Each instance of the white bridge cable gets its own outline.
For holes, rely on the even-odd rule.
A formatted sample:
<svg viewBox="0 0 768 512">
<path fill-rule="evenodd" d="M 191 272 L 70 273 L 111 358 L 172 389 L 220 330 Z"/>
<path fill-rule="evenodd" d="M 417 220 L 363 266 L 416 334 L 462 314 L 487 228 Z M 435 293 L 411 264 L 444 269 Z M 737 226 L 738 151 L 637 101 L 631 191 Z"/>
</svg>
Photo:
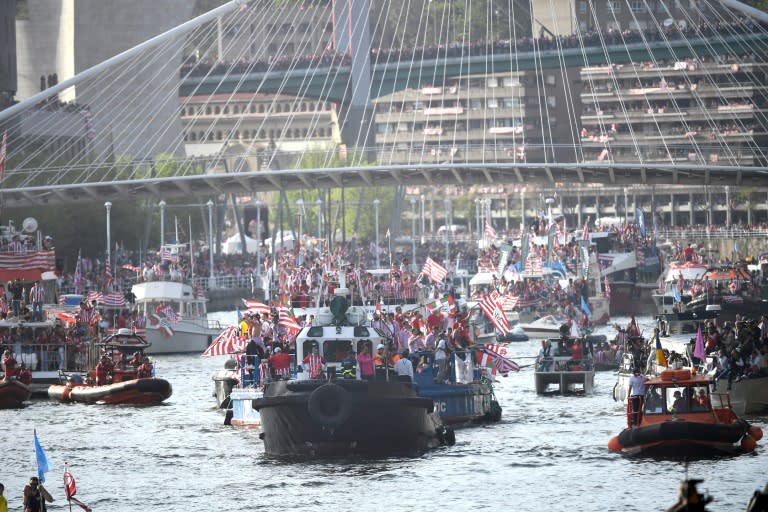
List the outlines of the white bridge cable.
<svg viewBox="0 0 768 512">
<path fill-rule="evenodd" d="M 722 93 L 722 88 L 718 86 L 718 79 L 710 72 L 706 71 L 709 66 L 709 59 L 698 54 L 690 43 L 688 38 L 684 36 L 681 40 L 686 44 L 694 62 L 704 70 L 704 75 L 713 86 L 713 91 L 720 94 L 718 99 L 727 105 L 728 100 Z M 683 78 L 689 90 L 693 92 L 694 99 L 698 102 L 701 112 L 713 133 L 719 131 L 720 124 L 714 119 L 710 109 L 702 99 L 698 89 L 693 83 L 688 74 L 684 73 Z M 706 161 L 704 151 L 723 151 L 727 154 L 732 165 L 738 165 L 738 159 L 733 150 L 732 145 L 723 143 L 714 145 L 710 144 L 702 147 L 694 140 L 691 146 L 696 149 L 695 153 L 700 162 Z M 656 21 L 657 28 L 670 49 L 670 53 L 674 54 L 668 35 Z M 692 23 L 693 30 L 698 32 L 697 36 L 708 45 L 708 38 L 700 32 L 698 23 Z M 692 134 L 693 132 L 686 122 L 683 115 L 681 123 L 686 127 L 686 134 Z M 669 103 L 673 105 L 678 104 L 671 96 L 673 91 L 667 87 L 667 94 L 670 98 Z M 685 151 L 685 144 L 679 144 L 680 151 Z M 654 61 L 654 67 L 660 70 L 661 66 Z M 716 28 L 712 33 L 717 34 Z M 667 10 L 667 15 L 672 14 Z"/>
<path fill-rule="evenodd" d="M 743 133 L 747 134 L 752 129 L 757 128 L 764 133 L 768 131 L 768 117 L 765 110 L 758 109 L 759 104 L 768 105 L 766 98 L 768 91 L 764 78 L 767 70 L 765 57 L 768 53 L 768 45 L 760 45 L 756 47 L 750 42 L 744 40 L 740 42 L 752 50 L 752 54 L 747 56 L 747 63 L 733 48 L 730 54 L 734 62 L 730 63 L 730 72 L 724 75 L 728 80 L 728 85 L 734 90 L 744 90 L 744 84 L 739 81 L 732 69 L 733 64 L 739 67 L 738 72 L 742 73 L 749 78 L 752 91 L 758 98 L 753 99 L 751 103 L 754 120 L 758 125 L 752 128 L 745 124 L 743 119 L 734 111 L 730 121 L 736 126 L 741 128 Z M 722 9 L 714 9 L 711 4 L 704 2 L 708 9 L 720 21 L 717 25 L 711 23 L 697 5 L 695 9 L 701 19 L 705 20 L 710 32 L 722 32 L 724 28 L 730 35 L 735 37 L 739 35 L 736 23 L 739 19 L 735 12 L 731 19 L 726 19 Z M 756 146 L 758 153 L 765 161 L 768 148 Z M 711 42 L 696 26 L 700 36 L 707 46 L 711 48 Z M 715 90 L 723 91 L 722 82 L 712 80 Z M 763 77 L 752 71 L 753 67 L 759 68 L 762 63 Z M 722 36 L 719 41 L 726 47 L 732 47 Z M 763 55 L 762 62 L 755 63 L 758 55 Z M 755 23 L 752 28 L 760 30 L 762 25 Z M 722 102 L 730 103 L 723 93 Z M 691 23 L 690 14 L 686 11 L 689 25 Z M 722 140 L 722 144 L 728 145 L 726 141 Z M 751 20 L 744 20 L 746 24 Z M 766 30 L 761 30 L 765 34 Z"/>
<path fill-rule="evenodd" d="M 390 74 L 366 91 L 370 100 L 370 129 L 375 151 L 379 164 L 407 163 L 430 165 L 460 161 L 492 163 L 526 160 L 526 145 L 541 137 L 542 164 L 561 161 L 571 151 L 575 162 L 595 160 L 595 147 L 610 150 L 606 162 L 631 160 L 633 151 L 640 165 L 666 160 L 673 166 L 691 167 L 691 154 L 699 164 L 738 165 L 748 158 L 765 161 L 768 148 L 759 144 L 767 130 L 764 37 L 753 41 L 752 34 L 766 35 L 765 24 L 745 23 L 731 11 L 706 2 L 680 14 L 688 28 L 673 34 L 652 14 L 649 28 L 614 35 L 610 43 L 604 30 L 586 35 L 576 23 L 575 36 L 586 67 L 589 56 L 601 51 L 608 70 L 607 76 L 583 71 L 578 79 L 586 89 L 580 102 L 569 79 L 563 38 L 532 39 L 533 50 L 520 46 L 514 9 L 499 17 L 495 12 L 507 2 L 488 0 L 478 11 L 470 0 L 464 0 L 463 31 L 458 25 L 460 2 L 401 2 L 393 12 L 394 1 L 383 0 L 380 9 L 350 23 L 369 23 L 385 36 L 370 39 L 375 52 L 360 48 L 373 69 Z M 330 106 L 331 86 L 344 89 L 338 107 L 342 112 L 359 91 L 345 56 L 323 54 L 322 39 L 305 38 L 292 47 L 291 34 L 277 29 L 259 38 L 258 44 L 242 44 L 233 34 L 248 27 L 264 27 L 273 19 L 292 19 L 294 27 L 322 23 L 299 2 L 260 0 L 241 10 L 222 14 L 186 32 L 187 40 L 209 41 L 209 47 L 201 47 L 204 59 L 216 53 L 217 29 L 225 33 L 222 60 L 207 68 L 188 66 L 191 48 L 178 35 L 132 51 L 130 57 L 102 66 L 99 71 L 36 95 L 39 102 L 0 116 L 0 132 L 14 133 L 14 123 L 24 114 L 27 134 L 73 134 L 57 144 L 42 144 L 40 136 L 12 137 L 8 149 L 11 162 L 4 177 L 23 184 L 81 182 L 148 177 L 159 154 L 183 155 L 193 142 L 221 147 L 215 156 L 175 159 L 176 174 L 190 174 L 221 160 L 266 159 L 271 168 L 298 167 L 317 151 L 323 166 L 331 165 L 339 151 L 315 130 L 334 117 L 331 108 L 307 108 L 307 104 Z M 650 71 L 613 59 L 616 46 L 642 45 L 648 49 Z M 486 60 L 481 110 L 473 112 L 479 79 L 468 72 L 479 54 Z M 684 54 L 699 64 L 698 72 L 670 75 L 665 71 Z M 642 91 L 648 82 L 673 83 L 689 92 L 663 86 L 658 94 L 628 95 L 633 79 Z M 57 99 L 76 86 L 77 104 L 39 110 L 45 97 Z M 193 91 L 186 98 L 178 98 L 179 78 L 213 93 Z M 563 105 L 551 106 L 548 100 L 559 87 L 549 77 L 560 75 Z M 401 82 L 403 72 L 411 85 L 408 90 L 385 90 L 387 80 Z M 581 140 L 579 128 L 597 126 L 596 141 Z M 366 151 L 348 152 L 348 164 L 363 165 Z M 265 114 L 255 122 L 247 117 L 254 106 L 268 104 Z M 275 150 L 268 148 L 260 134 L 275 129 Z M 631 1 L 619 3 L 629 11 L 636 26 L 641 26 L 640 13 L 633 12 Z M 471 12 L 483 17 L 485 33 L 476 33 Z M 605 25 L 592 2 L 587 2 L 595 26 Z M 279 54 L 295 54 L 291 59 L 265 59 L 270 47 Z M 153 107 L 158 104 L 175 105 L 176 120 L 166 119 L 169 110 Z M 512 34 L 508 52 L 495 43 L 506 33 Z M 240 143 L 245 150 L 240 155 L 225 152 L 229 143 Z M 521 135 L 491 128 L 519 125 L 523 128 Z M 533 59 L 533 69 L 520 71 L 520 57 Z M 527 120 L 538 119 L 540 134 L 529 133 Z M 639 121 L 635 110 L 641 105 L 653 113 Z M 500 73 L 496 64 L 508 58 L 511 72 Z M 264 85 L 278 75 L 277 90 L 267 93 Z M 613 112 L 617 133 L 600 112 Z M 518 108 L 506 109 L 508 95 L 516 95 Z M 596 110 L 592 122 L 581 119 L 591 105 Z M 601 84 L 611 84 L 613 95 L 598 94 Z M 351 118 L 345 115 L 337 124 L 346 131 Z M 459 74 L 447 71 L 458 57 Z M 302 61 L 302 56 L 320 54 L 316 61 Z M 668 52 L 670 59 L 657 57 L 657 49 Z M 230 114 L 205 115 L 208 108 Z M 483 47 L 474 52 L 471 44 L 479 39 Z M 724 68 L 714 63 L 737 64 L 739 68 Z M 129 153 L 114 152 L 116 147 L 131 148 Z M 525 85 L 511 86 L 523 76 Z M 599 48 L 585 38 L 599 39 Z M 182 117 L 186 127 L 177 135 Z M 611 133 L 628 142 L 611 140 Z M 424 108 L 439 109 L 426 116 Z M 753 107 L 738 110 L 744 101 Z M 505 147 L 511 141 L 513 158 Z M 499 87 L 488 87 L 492 77 Z M 706 141 L 705 130 L 715 135 Z M 554 23 L 554 4 L 549 2 Z M 130 100 L 144 97 L 147 103 Z"/>
</svg>

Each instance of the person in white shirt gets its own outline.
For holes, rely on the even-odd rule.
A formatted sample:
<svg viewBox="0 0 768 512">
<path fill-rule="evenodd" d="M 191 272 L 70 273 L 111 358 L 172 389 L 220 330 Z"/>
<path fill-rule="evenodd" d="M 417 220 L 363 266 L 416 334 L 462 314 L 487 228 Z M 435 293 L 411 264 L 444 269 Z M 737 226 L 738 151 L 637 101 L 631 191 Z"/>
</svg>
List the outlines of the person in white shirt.
<svg viewBox="0 0 768 512">
<path fill-rule="evenodd" d="M 394 366 L 394 371 L 397 373 L 398 377 L 403 377 L 399 380 L 412 381 L 414 374 L 413 365 L 409 357 L 410 353 L 408 349 L 404 349 L 400 358 Z M 406 376 L 409 379 L 405 379 Z"/>
<path fill-rule="evenodd" d="M 631 404 L 631 415 L 629 419 L 629 427 L 635 426 L 639 425 L 640 413 L 642 410 L 645 393 L 645 383 L 648 379 L 648 377 L 642 374 L 640 368 L 635 368 L 633 375 L 629 380 L 629 388 L 628 399 Z"/>
</svg>

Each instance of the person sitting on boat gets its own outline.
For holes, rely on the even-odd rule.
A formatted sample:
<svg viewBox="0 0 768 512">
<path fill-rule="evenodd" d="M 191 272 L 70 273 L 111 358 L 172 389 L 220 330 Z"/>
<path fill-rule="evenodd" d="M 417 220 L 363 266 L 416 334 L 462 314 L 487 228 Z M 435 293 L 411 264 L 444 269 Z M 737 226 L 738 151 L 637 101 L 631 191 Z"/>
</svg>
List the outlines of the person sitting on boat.
<svg viewBox="0 0 768 512">
<path fill-rule="evenodd" d="M 141 379 L 144 378 L 151 378 L 153 373 L 153 366 L 148 356 L 144 356 L 142 363 L 137 370 L 137 378 Z"/>
<path fill-rule="evenodd" d="M 628 418 L 628 427 L 639 425 L 646 389 L 646 382 L 649 378 L 641 372 L 640 368 L 635 367 L 632 375 L 629 379 L 629 388 L 628 399 L 630 410 L 630 414 Z"/>
<path fill-rule="evenodd" d="M 102 355 L 100 360 L 95 367 L 96 385 L 106 385 L 110 383 L 112 373 L 114 366 L 113 362 L 107 354 Z"/>
<path fill-rule="evenodd" d="M 710 409 L 710 401 L 705 389 L 701 388 L 698 392 L 695 398 L 694 408 L 698 410 L 703 410 L 705 411 Z"/>
<path fill-rule="evenodd" d="M 357 356 L 357 360 L 360 370 L 361 379 L 366 380 L 373 380 L 375 373 L 374 359 L 371 353 L 372 349 L 372 342 L 366 342 L 363 347 L 363 349 Z"/>
<path fill-rule="evenodd" d="M 688 407 L 687 398 L 682 394 L 680 390 L 676 390 L 673 394 L 673 403 L 670 412 L 673 413 L 688 412 Z"/>
<path fill-rule="evenodd" d="M 397 374 L 400 381 L 409 382 L 413 381 L 413 366 L 412 362 L 409 357 L 410 353 L 407 348 L 402 351 L 402 356 L 394 365 L 394 370 Z"/>
<path fill-rule="evenodd" d="M 132 358 L 128 361 L 128 365 L 137 368 L 142 364 L 142 354 L 138 351 L 137 351 L 133 353 Z"/>
<path fill-rule="evenodd" d="M 290 370 L 291 356 L 287 353 L 283 351 L 280 347 L 276 347 L 273 352 L 273 353 L 268 359 L 270 369 L 271 377 L 276 380 L 283 379 L 288 379 L 290 375 Z"/>
<path fill-rule="evenodd" d="M 312 346 L 312 351 L 303 360 L 303 362 L 308 371 L 310 379 L 322 379 L 324 368 L 326 362 L 323 356 L 319 354 L 319 348 L 316 344 Z"/>
<path fill-rule="evenodd" d="M 26 385 L 30 385 L 32 383 L 33 377 L 30 369 L 22 362 L 18 371 L 17 375 L 17 379 Z"/>
<path fill-rule="evenodd" d="M 5 379 L 9 380 L 16 377 L 17 373 L 17 362 L 15 358 L 9 349 L 6 349 L 3 354 L 3 360 L 2 360 L 4 371 Z"/>
</svg>

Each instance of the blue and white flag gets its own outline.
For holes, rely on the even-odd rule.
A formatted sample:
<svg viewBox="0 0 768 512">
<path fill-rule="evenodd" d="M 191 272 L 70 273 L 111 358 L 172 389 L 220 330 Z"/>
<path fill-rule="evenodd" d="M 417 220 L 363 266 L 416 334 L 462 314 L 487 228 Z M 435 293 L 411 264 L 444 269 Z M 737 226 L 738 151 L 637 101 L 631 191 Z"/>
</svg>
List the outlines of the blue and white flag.
<svg viewBox="0 0 768 512">
<path fill-rule="evenodd" d="M 676 284 L 672 284 L 672 291 L 675 304 L 676 303 L 680 303 L 681 301 L 681 295 Z"/>
<path fill-rule="evenodd" d="M 38 476 L 41 483 L 45 483 L 45 473 L 49 471 L 49 462 L 47 456 L 39 442 L 36 432 L 34 429 L 34 445 L 36 456 L 37 463 L 38 467 Z"/>
<path fill-rule="evenodd" d="M 590 318 L 592 315 L 592 311 L 584 297 L 582 295 L 581 300 L 581 308 Z"/>
<path fill-rule="evenodd" d="M 644 218 L 644 214 L 640 208 L 636 208 L 636 219 L 640 235 L 643 239 L 646 235 L 646 233 Z"/>
</svg>

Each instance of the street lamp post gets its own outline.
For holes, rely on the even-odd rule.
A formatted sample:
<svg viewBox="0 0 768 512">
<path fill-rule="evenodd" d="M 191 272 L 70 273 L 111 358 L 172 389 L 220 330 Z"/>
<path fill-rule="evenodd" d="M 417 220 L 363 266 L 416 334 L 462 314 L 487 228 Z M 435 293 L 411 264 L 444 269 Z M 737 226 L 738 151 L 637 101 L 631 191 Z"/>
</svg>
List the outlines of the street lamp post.
<svg viewBox="0 0 768 512">
<path fill-rule="evenodd" d="M 111 211 L 112 203 L 108 201 L 104 203 L 106 211 L 106 238 L 107 242 L 106 249 L 106 264 L 111 266 Z"/>
<path fill-rule="evenodd" d="M 449 259 L 449 234 L 451 226 L 449 221 L 450 199 L 445 197 L 444 202 L 445 226 L 445 262 L 447 266 Z"/>
<path fill-rule="evenodd" d="M 213 211 L 214 203 L 210 198 L 206 204 L 208 208 L 209 232 L 208 231 L 209 253 L 209 288 L 215 288 L 214 265 L 213 235 Z"/>
<path fill-rule="evenodd" d="M 318 239 L 322 239 L 322 228 L 321 224 L 322 214 L 322 210 L 323 200 L 319 198 L 316 200 L 317 210 L 317 235 Z"/>
<path fill-rule="evenodd" d="M 425 195 L 421 193 L 420 198 L 420 206 L 421 228 L 421 232 L 422 244 L 424 243 L 425 223 Z"/>
<path fill-rule="evenodd" d="M 414 271 L 416 263 L 415 259 L 416 245 L 415 241 L 416 227 L 416 213 L 415 209 L 416 201 L 413 197 L 410 201 L 411 205 L 411 213 L 412 217 L 411 221 L 411 230 L 412 252 L 411 269 Z"/>
<path fill-rule="evenodd" d="M 165 240 L 165 208 L 167 203 L 163 199 L 158 203 L 160 210 L 160 247 L 162 250 Z"/>
<path fill-rule="evenodd" d="M 373 201 L 375 212 L 375 238 L 376 252 L 375 256 L 376 268 L 380 268 L 380 259 L 379 236 L 379 211 L 380 201 L 378 198 Z"/>
<path fill-rule="evenodd" d="M 475 206 L 476 231 L 476 237 L 478 240 L 482 238 L 481 235 L 480 202 L 480 199 L 476 197 L 474 200 Z"/>
<path fill-rule="evenodd" d="M 298 241 L 299 247 L 301 247 L 303 238 L 303 226 L 304 206 L 304 202 L 301 198 L 296 201 L 297 207 L 297 215 L 299 223 Z"/>
<path fill-rule="evenodd" d="M 256 212 L 256 217 L 257 225 L 256 230 L 257 248 L 256 252 L 257 260 L 257 267 L 256 271 L 257 275 L 257 281 L 260 286 L 261 284 L 261 248 L 262 244 L 261 231 L 261 217 L 260 212 L 262 204 L 259 200 L 255 200 Z"/>
</svg>

